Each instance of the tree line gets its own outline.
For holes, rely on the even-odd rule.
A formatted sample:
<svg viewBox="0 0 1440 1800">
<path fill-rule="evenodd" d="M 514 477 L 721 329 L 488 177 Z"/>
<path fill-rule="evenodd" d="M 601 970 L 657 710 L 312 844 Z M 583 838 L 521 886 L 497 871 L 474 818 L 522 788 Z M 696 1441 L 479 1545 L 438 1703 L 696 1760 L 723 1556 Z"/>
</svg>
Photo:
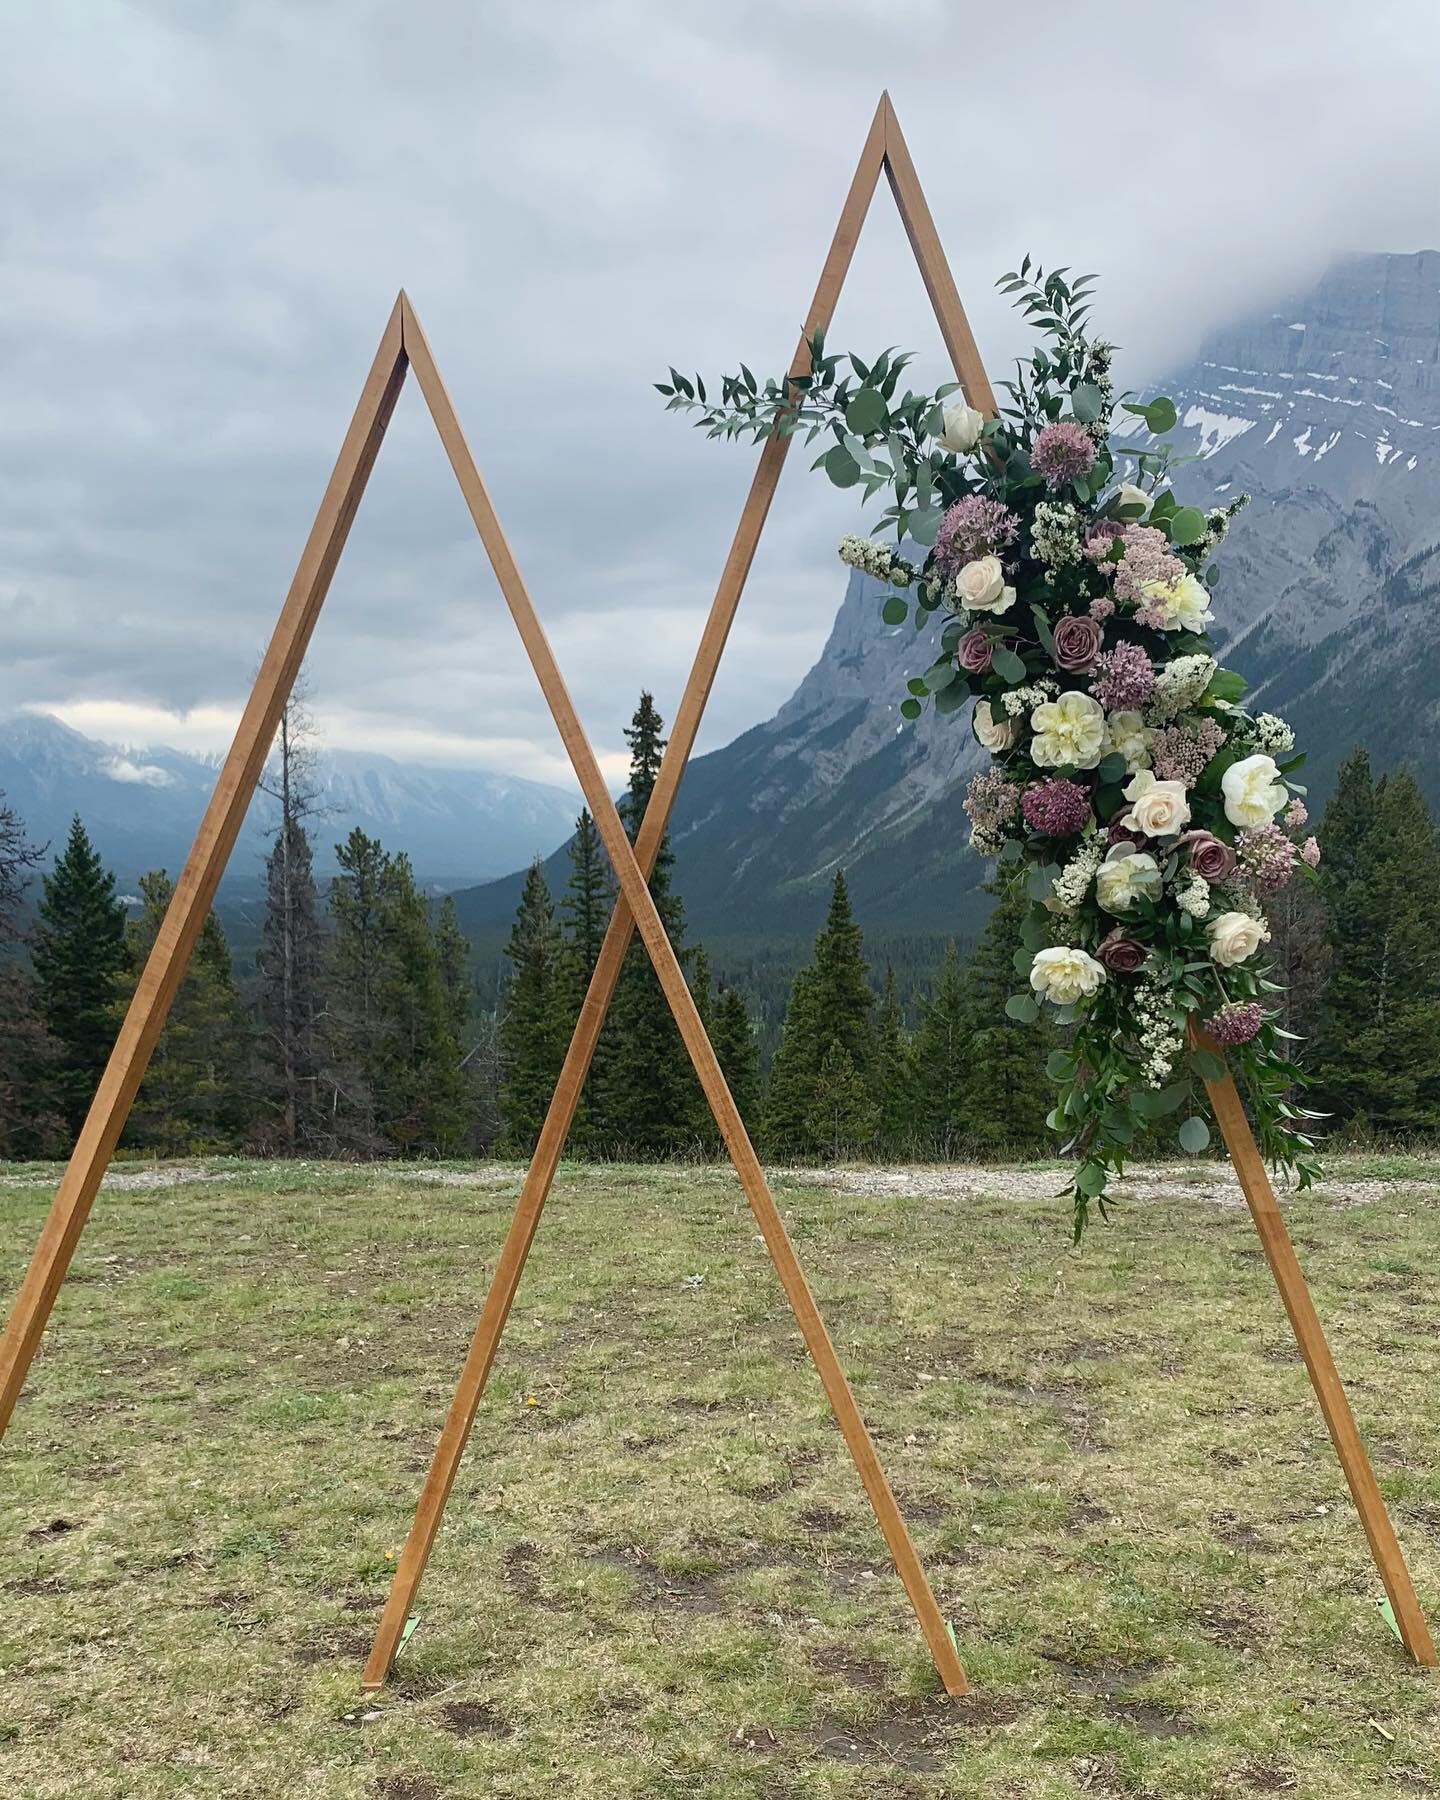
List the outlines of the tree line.
<svg viewBox="0 0 1440 1800">
<path fill-rule="evenodd" d="M 552 896 L 538 860 L 528 872 L 506 950 L 507 975 L 496 1006 L 480 1007 L 453 901 L 434 902 L 418 888 L 409 860 L 356 828 L 335 849 L 337 872 L 321 891 L 312 864 L 321 809 L 303 697 L 288 707 L 263 784 L 280 813 L 265 867 L 264 910 L 253 978 L 239 981 L 219 919 L 208 916 L 125 1130 L 124 1145 L 166 1156 L 232 1150 L 319 1156 L 526 1154 L 537 1137 L 610 921 L 616 886 L 592 818 L 582 811 L 568 850 L 568 879 Z M 1023 903 L 1000 898 L 977 945 L 963 960 L 953 943 L 922 986 L 870 968 L 841 870 L 834 873 L 827 917 L 789 991 L 773 1052 L 762 1059 L 760 1030 L 745 991 L 713 973 L 703 944 L 689 942 L 667 835 L 649 884 L 743 1119 L 762 1153 L 775 1158 L 975 1156 L 1049 1148 L 1046 1062 L 1056 1034 L 1007 1017 Z M 1363 749 L 1346 761 L 1318 831 L 1323 851 L 1318 884 L 1296 884 L 1272 913 L 1273 951 L 1287 982 L 1284 1022 L 1304 1039 L 1316 1098 L 1340 1133 L 1411 1137 L 1440 1132 L 1440 837 L 1416 782 L 1403 770 L 1375 777 Z M 81 1125 L 122 1015 L 172 898 L 169 876 L 152 870 L 128 908 L 78 818 L 27 919 L 26 898 L 41 861 L 20 820 L 0 801 L 0 1155 L 18 1159 L 64 1154 Z M 572 1155 L 656 1158 L 718 1151 L 719 1138 L 643 946 L 632 936 L 569 1136 Z M 626 733 L 632 762 L 619 813 L 633 841 L 651 797 L 664 748 L 663 721 L 645 693 Z"/>
</svg>

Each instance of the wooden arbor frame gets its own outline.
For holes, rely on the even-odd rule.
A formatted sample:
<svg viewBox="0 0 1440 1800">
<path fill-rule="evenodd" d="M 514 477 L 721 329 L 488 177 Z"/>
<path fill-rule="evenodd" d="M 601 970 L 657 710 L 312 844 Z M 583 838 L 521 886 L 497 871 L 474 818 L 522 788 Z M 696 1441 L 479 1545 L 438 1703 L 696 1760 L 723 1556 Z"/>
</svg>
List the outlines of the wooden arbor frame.
<svg viewBox="0 0 1440 1800">
<path fill-rule="evenodd" d="M 401 1642 L 633 932 L 639 931 L 947 1692 L 967 1691 L 954 1636 L 934 1596 L 647 886 L 791 441 L 773 437 L 764 442 L 650 801 L 632 847 L 602 777 L 410 302 L 402 290 L 388 323 L 227 759 L 140 979 L 0 1342 L 0 1434 L 8 1424 L 48 1318 L 241 826 L 408 370 L 413 370 L 583 791 L 621 888 L 559 1078 L 430 1467 L 361 1681 L 368 1690 L 384 1683 Z M 1402 1555 L 1232 1079 L 1228 1073 L 1206 1085 L 1409 1654 L 1420 1664 L 1437 1658 Z M 945 343 L 968 403 L 991 415 L 997 406 L 888 95 L 881 95 L 789 372 L 809 370 L 808 339 L 828 328 L 881 170 L 887 176 Z"/>
</svg>

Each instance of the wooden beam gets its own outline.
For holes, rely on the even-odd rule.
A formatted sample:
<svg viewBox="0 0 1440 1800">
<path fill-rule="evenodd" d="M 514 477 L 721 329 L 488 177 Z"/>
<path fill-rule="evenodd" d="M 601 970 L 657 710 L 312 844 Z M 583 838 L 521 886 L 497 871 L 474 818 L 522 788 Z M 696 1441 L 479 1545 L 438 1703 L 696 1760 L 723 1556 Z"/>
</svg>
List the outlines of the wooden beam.
<svg viewBox="0 0 1440 1800">
<path fill-rule="evenodd" d="M 958 1695 L 968 1691 L 954 1640 L 935 1599 L 724 1077 L 676 955 L 502 530 L 420 328 L 407 301 L 403 317 L 406 352 L 575 772 L 631 915 L 640 934 L 838 1422 L 947 1692 Z M 384 1646 L 377 1640 L 371 1659 L 383 1658 Z M 368 1665 L 364 1680 L 375 1679 Z"/>
<path fill-rule="evenodd" d="M 401 333 L 402 296 L 395 303 L 242 718 L 109 1057 L 0 1341 L 0 1435 L 7 1426 L 57 1295 L 238 834 L 405 377 L 406 366 Z"/>
<path fill-rule="evenodd" d="M 622 894 L 617 900 L 527 1174 L 435 1450 L 365 1672 L 365 1684 L 373 1689 L 384 1682 L 418 1590 L 561 1155 L 635 926 Z M 769 438 L 762 448 L 634 848 L 636 862 L 647 878 L 654 864 L 793 438 Z M 877 107 L 807 313 L 789 373 L 809 371 L 808 339 L 829 325 L 884 162 L 884 101 Z"/>
<path fill-rule="evenodd" d="M 1405 1561 L 1326 1338 L 1229 1068 L 1205 1087 L 1300 1350 L 1405 1646 L 1415 1663 L 1434 1667 L 1436 1652 Z M 1225 1060 L 1221 1046 L 1191 1021 L 1191 1043 Z"/>
</svg>

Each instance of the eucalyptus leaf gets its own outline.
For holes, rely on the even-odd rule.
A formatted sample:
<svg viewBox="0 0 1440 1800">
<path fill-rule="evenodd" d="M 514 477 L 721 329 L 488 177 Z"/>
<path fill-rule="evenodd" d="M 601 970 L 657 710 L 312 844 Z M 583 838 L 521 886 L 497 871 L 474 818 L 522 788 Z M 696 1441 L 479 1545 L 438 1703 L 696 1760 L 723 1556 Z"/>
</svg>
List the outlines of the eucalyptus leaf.
<svg viewBox="0 0 1440 1800">
<path fill-rule="evenodd" d="M 920 700 L 912 697 L 908 697 L 901 701 L 899 709 L 903 717 L 908 720 L 917 720 L 923 712 L 923 706 Z"/>
<path fill-rule="evenodd" d="M 992 670 L 1005 681 L 1013 685 L 1021 683 L 1026 679 L 1027 671 L 1024 662 L 1014 651 L 1004 646 L 997 646 L 992 654 Z"/>
<path fill-rule="evenodd" d="M 1204 1151 L 1210 1143 L 1210 1132 L 1205 1120 L 1197 1115 L 1192 1115 L 1184 1120 L 1180 1126 L 1178 1136 L 1181 1147 L 1189 1154 L 1195 1155 Z"/>
<path fill-rule="evenodd" d="M 1007 1016 L 1023 1023 L 1032 1023 L 1039 1017 L 1039 1004 L 1031 994 L 1015 994 L 1007 1000 L 1005 1009 Z"/>
<path fill-rule="evenodd" d="M 889 625 L 897 625 L 903 623 L 908 616 L 909 608 L 906 600 L 897 595 L 891 595 L 885 599 L 881 611 L 882 620 Z"/>
<path fill-rule="evenodd" d="M 823 456 L 821 463 L 832 483 L 841 488 L 849 488 L 860 480 L 860 468 L 843 445 L 837 445 Z"/>
</svg>

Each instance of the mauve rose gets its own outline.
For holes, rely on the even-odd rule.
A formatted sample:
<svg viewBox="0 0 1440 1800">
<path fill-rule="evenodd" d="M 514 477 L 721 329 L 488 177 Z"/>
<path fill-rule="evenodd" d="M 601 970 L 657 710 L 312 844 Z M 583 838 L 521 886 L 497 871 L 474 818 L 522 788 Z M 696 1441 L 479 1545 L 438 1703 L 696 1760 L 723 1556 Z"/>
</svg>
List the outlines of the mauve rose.
<svg viewBox="0 0 1440 1800">
<path fill-rule="evenodd" d="M 1073 673 L 1085 672 L 1093 666 L 1101 644 L 1103 635 L 1100 623 L 1087 616 L 1066 616 L 1053 625 L 1054 659 L 1058 668 Z"/>
<path fill-rule="evenodd" d="M 1201 829 L 1184 833 L 1179 840 L 1179 846 L 1189 851 L 1190 864 L 1195 873 L 1212 884 L 1223 880 L 1231 874 L 1236 864 L 1236 856 L 1232 848 L 1210 833 Z"/>
<path fill-rule="evenodd" d="M 1135 973 L 1145 962 L 1149 953 L 1143 945 L 1125 936 L 1120 929 L 1116 927 L 1098 945 L 1095 954 L 1106 968 L 1117 973 Z"/>
<path fill-rule="evenodd" d="M 982 674 L 990 670 L 992 658 L 992 647 L 991 640 L 983 629 L 977 627 L 966 632 L 958 641 L 956 648 L 957 659 L 961 668 L 972 673 Z"/>
<path fill-rule="evenodd" d="M 1149 842 L 1144 834 L 1125 826 L 1118 821 L 1109 824 L 1108 833 L 1108 841 L 1110 845 L 1124 843 L 1139 848 L 1143 847 Z"/>
</svg>

